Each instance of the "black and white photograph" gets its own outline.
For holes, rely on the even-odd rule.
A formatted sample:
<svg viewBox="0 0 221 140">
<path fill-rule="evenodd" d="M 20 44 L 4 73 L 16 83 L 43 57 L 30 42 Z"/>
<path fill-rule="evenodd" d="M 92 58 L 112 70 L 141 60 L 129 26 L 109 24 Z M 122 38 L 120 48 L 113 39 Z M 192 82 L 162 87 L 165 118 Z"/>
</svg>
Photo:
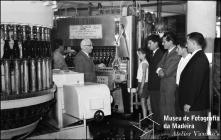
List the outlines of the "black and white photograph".
<svg viewBox="0 0 221 140">
<path fill-rule="evenodd" d="M 49 0 L 22 1 L 16 0 L 0 0 L 1 18 L 0 28 L 1 34 L 0 65 L 1 125 L 1 139 L 21 140 L 32 139 L 84 139 L 123 140 L 146 139 L 173 140 L 190 139 L 209 140 L 220 139 L 220 44 L 221 2 L 217 0 L 204 1 L 194 0 L 139 0 L 121 1 L 113 0 L 109 1 L 89 0 L 85 1 L 81 0 Z"/>
</svg>

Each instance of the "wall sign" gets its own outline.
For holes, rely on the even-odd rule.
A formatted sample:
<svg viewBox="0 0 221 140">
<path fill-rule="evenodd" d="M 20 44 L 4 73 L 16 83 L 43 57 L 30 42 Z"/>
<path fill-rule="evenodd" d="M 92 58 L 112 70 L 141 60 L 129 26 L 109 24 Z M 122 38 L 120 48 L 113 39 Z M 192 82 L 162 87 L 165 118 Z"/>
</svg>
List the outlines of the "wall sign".
<svg viewBox="0 0 221 140">
<path fill-rule="evenodd" d="M 86 38 L 91 39 L 102 39 L 102 25 L 100 24 L 95 24 L 91 25 L 70 25 L 69 28 L 69 39 L 82 39 Z"/>
</svg>

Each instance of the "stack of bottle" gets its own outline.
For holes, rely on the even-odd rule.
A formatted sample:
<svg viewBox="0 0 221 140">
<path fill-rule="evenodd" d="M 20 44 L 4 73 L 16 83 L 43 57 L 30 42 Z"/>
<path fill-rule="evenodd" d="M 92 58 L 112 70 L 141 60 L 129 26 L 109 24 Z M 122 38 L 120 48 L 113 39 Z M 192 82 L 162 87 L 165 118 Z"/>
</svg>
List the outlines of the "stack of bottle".
<svg viewBox="0 0 221 140">
<path fill-rule="evenodd" d="M 5 96 L 10 95 L 16 95 L 45 90 L 50 89 L 52 85 L 51 57 L 50 32 L 50 28 L 40 26 L 36 26 L 13 24 L 1 24 L 1 58 L 0 62 L 1 66 L 1 78 L 0 93 Z"/>
<path fill-rule="evenodd" d="M 112 67 L 112 63 L 114 59 L 115 55 L 115 49 L 114 47 L 116 46 L 106 46 L 104 47 L 94 46 L 92 54 L 94 64 L 98 64 L 103 63 L 107 66 L 105 67 Z"/>
</svg>

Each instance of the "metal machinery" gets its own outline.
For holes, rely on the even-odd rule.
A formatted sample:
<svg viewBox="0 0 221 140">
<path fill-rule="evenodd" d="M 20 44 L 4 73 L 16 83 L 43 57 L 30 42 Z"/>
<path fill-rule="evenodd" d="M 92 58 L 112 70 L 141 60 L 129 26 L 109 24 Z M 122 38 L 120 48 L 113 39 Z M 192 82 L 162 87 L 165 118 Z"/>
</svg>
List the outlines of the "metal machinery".
<svg viewBox="0 0 221 140">
<path fill-rule="evenodd" d="M 54 107 L 53 105 L 53 110 L 47 122 L 49 125 L 54 127 L 58 131 L 54 131 L 44 134 L 37 135 L 29 137 L 32 139 L 43 139 L 47 138 L 58 139 L 68 139 L 72 138 L 77 139 L 84 139 L 91 138 L 86 121 L 86 120 L 90 119 L 94 120 L 103 120 L 104 116 L 111 115 L 111 100 L 110 91 L 106 84 L 88 83 L 84 83 L 84 74 L 71 71 L 66 71 L 53 69 L 53 80 L 57 88 L 55 95 L 56 103 Z"/>
<path fill-rule="evenodd" d="M 114 89 L 114 71 L 113 66 L 112 68 L 113 63 L 116 53 L 116 48 L 114 46 L 106 47 L 96 47 L 98 46 L 94 47 L 92 54 L 93 56 L 94 64 L 104 63 L 107 67 L 103 68 L 97 68 L 96 71 L 97 79 L 98 83 L 102 83 L 107 84 L 111 91 L 112 90 Z"/>
<path fill-rule="evenodd" d="M 39 121 L 49 110 L 53 102 L 54 96 L 54 90 L 52 81 L 51 62 L 50 30 L 50 28 L 40 26 L 36 26 L 21 24 L 15 24 L 1 24 L 1 49 L 4 51 L 1 51 L 1 92 L 1 138 L 5 139 L 12 138 L 16 136 L 23 136 L 27 135 L 34 130 L 37 125 Z"/>
<path fill-rule="evenodd" d="M 51 55 L 51 42 L 50 40 L 51 36 L 52 18 L 50 18 L 53 13 L 52 7 L 40 1 L 31 2 L 33 1 L 1 1 L 1 20 L 0 29 L 1 33 L 0 72 L 1 77 L 0 84 L 1 108 L 1 139 L 23 139 L 33 131 L 41 120 L 44 119 L 54 102 L 54 93 L 55 89 L 52 80 L 52 73 L 51 68 L 52 64 Z"/>
<path fill-rule="evenodd" d="M 98 77 L 98 83 L 106 83 L 112 91 L 115 87 L 115 83 L 126 83 L 128 89 L 136 87 L 136 76 L 137 61 L 136 50 L 137 46 L 136 41 L 136 27 L 137 17 L 133 16 L 107 15 L 109 16 L 98 16 L 78 17 L 59 19 L 56 20 L 57 37 L 64 39 L 64 45 L 68 46 L 72 46 L 77 52 L 80 48 L 80 43 L 83 38 L 81 32 L 77 30 L 73 30 L 71 27 L 77 26 L 75 27 L 78 28 L 82 25 L 100 25 L 101 29 L 99 31 L 99 38 L 95 37 L 87 36 L 87 29 L 83 32 L 86 37 L 84 38 L 91 38 L 93 45 L 93 51 L 91 54 L 94 60 L 95 64 L 103 63 L 107 66 L 104 68 L 99 68 L 96 70 Z M 74 35 L 75 32 L 79 32 L 79 37 L 78 34 Z M 97 34 L 98 32 L 93 31 L 93 34 Z"/>
<path fill-rule="evenodd" d="M 91 138 L 86 121 L 86 120 L 90 119 L 94 120 L 103 120 L 104 116 L 111 115 L 111 100 L 110 91 L 107 85 L 94 83 L 84 83 L 84 74 L 66 70 L 62 70 L 54 69 L 53 72 L 53 80 L 56 86 L 55 98 L 56 102 L 52 109 L 50 114 L 45 122 L 49 127 L 48 129 L 53 128 L 53 130 L 46 133 L 42 133 L 37 135 L 33 135 L 28 139 L 49 139 L 47 138 L 54 139 L 84 139 Z"/>
<path fill-rule="evenodd" d="M 64 114 L 65 110 L 64 109 L 64 87 L 62 86 L 67 85 L 80 85 L 84 84 L 84 77 L 83 73 L 77 73 L 72 71 L 54 70 L 53 71 L 53 80 L 57 88 L 56 93 L 55 91 L 56 104 L 53 109 L 54 112 L 53 113 L 52 117 L 49 121 L 49 123 L 53 125 L 55 127 L 59 129 L 61 129 L 65 127 L 68 124 L 64 117 L 65 117 Z"/>
<path fill-rule="evenodd" d="M 66 115 L 76 117 L 74 118 L 83 119 L 95 119 L 96 121 L 100 121 L 105 117 L 103 116 L 111 115 L 111 97 L 109 88 L 104 84 L 90 83 L 86 83 L 83 85 L 79 85 L 75 86 L 71 85 L 65 85 L 64 88 L 64 107 Z"/>
<path fill-rule="evenodd" d="M 113 42 L 114 46 L 108 47 L 99 47 L 95 46 L 92 53 L 94 60 L 95 65 L 96 64 L 103 63 L 108 67 L 102 68 L 98 68 L 96 72 L 97 72 L 97 79 L 98 83 L 103 83 L 107 84 L 112 91 L 115 91 L 119 85 L 120 84 L 125 84 L 127 89 L 126 93 L 127 92 L 131 93 L 131 89 L 136 87 L 136 72 L 137 64 L 136 47 L 137 49 L 136 40 L 136 21 L 135 16 L 127 16 L 125 17 L 118 17 L 114 19 L 115 28 L 115 32 L 114 35 L 115 41 Z M 122 110 L 122 105 L 121 101 L 116 101 L 119 103 L 117 106 L 118 109 Z M 118 99 L 123 97 L 117 93 L 118 94 L 116 100 L 120 100 Z M 122 112 L 124 111 L 119 111 Z"/>
<path fill-rule="evenodd" d="M 85 119 L 81 119 L 82 123 L 79 123 L 76 125 L 72 125 L 78 123 L 79 119 L 67 115 L 64 107 L 65 102 L 64 99 L 66 93 L 64 90 L 64 85 L 70 85 L 74 86 L 79 85 L 84 85 L 84 76 L 82 73 L 78 73 L 71 71 L 65 71 L 53 69 L 53 80 L 56 86 L 55 98 L 56 102 L 52 108 L 51 111 L 50 115 L 48 115 L 48 119 L 44 121 L 44 124 L 46 124 L 46 127 L 44 128 L 47 133 L 40 133 L 31 135 L 28 139 L 80 139 L 85 139 L 90 137 L 85 133 L 89 130 L 87 130 L 86 121 Z M 73 109 L 73 106 L 70 107 Z"/>
</svg>

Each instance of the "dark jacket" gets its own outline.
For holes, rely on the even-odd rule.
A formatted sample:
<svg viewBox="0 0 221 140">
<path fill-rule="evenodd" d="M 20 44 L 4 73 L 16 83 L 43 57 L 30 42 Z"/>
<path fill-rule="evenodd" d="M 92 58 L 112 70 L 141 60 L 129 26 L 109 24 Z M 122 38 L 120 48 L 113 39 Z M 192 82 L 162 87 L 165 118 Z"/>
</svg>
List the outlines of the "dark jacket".
<svg viewBox="0 0 221 140">
<path fill-rule="evenodd" d="M 149 68 L 148 83 L 148 89 L 151 90 L 159 91 L 160 89 L 160 79 L 156 72 L 157 66 L 160 61 L 161 60 L 163 55 L 163 51 L 160 49 L 158 49 L 155 53 L 153 57 L 151 54 L 149 61 Z"/>
<path fill-rule="evenodd" d="M 92 59 L 87 56 L 84 52 L 80 51 L 75 57 L 74 59 L 75 69 L 76 72 L 84 73 L 84 78 L 85 82 L 96 82 L 95 66 Z"/>
<path fill-rule="evenodd" d="M 209 63 L 207 58 L 204 52 L 202 50 L 198 52 L 190 59 L 190 60 L 184 69 L 181 74 L 179 85 L 179 97 L 180 107 L 183 111 L 183 107 L 186 103 L 187 104 L 191 106 L 190 111 L 194 111 L 205 110 L 209 108 L 209 103 L 210 99 L 209 94 Z"/>
<path fill-rule="evenodd" d="M 160 84 L 160 106 L 162 115 L 171 115 L 171 116 L 175 115 L 175 100 L 176 82 L 176 73 L 179 61 L 180 61 L 180 56 L 177 54 L 176 49 L 175 47 L 169 54 L 168 51 L 164 54 L 161 60 L 158 65 L 158 67 L 162 68 L 164 75 L 165 76 L 161 77 Z"/>
</svg>

